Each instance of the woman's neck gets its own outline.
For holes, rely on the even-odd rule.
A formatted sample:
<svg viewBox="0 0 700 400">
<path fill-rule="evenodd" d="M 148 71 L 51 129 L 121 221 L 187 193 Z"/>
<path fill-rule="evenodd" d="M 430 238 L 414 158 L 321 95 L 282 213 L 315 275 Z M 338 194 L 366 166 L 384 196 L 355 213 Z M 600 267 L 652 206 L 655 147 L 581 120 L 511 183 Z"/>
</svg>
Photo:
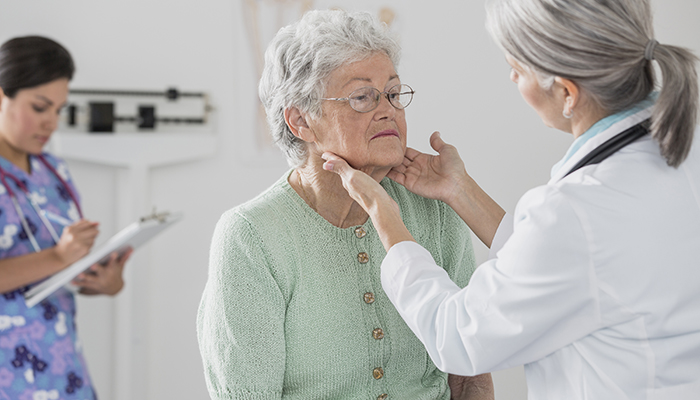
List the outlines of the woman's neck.
<svg viewBox="0 0 700 400">
<path fill-rule="evenodd" d="M 29 153 L 19 150 L 12 146 L 4 140 L 0 139 L 0 156 L 1 156 L 19 168 L 23 170 L 28 173 L 31 173 L 29 158 Z"/>
<path fill-rule="evenodd" d="M 572 133 L 575 140 L 589 130 L 596 123 L 611 114 L 610 113 L 598 106 L 589 104 L 587 107 L 584 102 L 584 105 L 575 116 L 571 122 L 572 124 Z"/>
<path fill-rule="evenodd" d="M 341 229 L 364 224 L 368 219 L 368 215 L 349 195 L 343 186 L 340 177 L 336 174 L 322 169 L 323 160 L 319 158 L 321 162 L 308 162 L 303 166 L 295 169 L 289 177 L 289 182 L 292 187 L 309 206 L 331 224 Z M 389 168 L 380 170 L 375 169 L 368 173 L 379 182 L 388 174 Z"/>
</svg>

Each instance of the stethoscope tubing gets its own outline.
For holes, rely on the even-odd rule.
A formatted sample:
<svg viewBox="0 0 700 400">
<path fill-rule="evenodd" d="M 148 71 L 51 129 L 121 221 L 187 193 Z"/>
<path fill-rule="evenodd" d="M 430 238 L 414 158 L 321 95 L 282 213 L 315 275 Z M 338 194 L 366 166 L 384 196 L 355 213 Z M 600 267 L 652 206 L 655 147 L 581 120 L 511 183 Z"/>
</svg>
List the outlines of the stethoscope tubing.
<svg viewBox="0 0 700 400">
<path fill-rule="evenodd" d="M 31 243 L 36 253 L 41 250 L 39 245 L 31 231 L 31 227 L 28 225 L 26 217 L 21 208 L 16 197 L 8 191 L 8 193 L 14 206 L 15 210 L 18 215 L 24 230 L 27 234 L 27 236 Z M 4 179 L 3 180 L 3 184 L 5 184 Z"/>
<path fill-rule="evenodd" d="M 56 244 L 60 240 L 59 236 L 51 223 L 49 222 L 34 198 L 29 192 L 26 186 L 17 178 L 0 167 L 0 180 L 6 189 L 25 232 L 36 253 L 42 250 L 32 232 L 25 215 L 20 206 L 14 191 L 7 182 L 6 178 L 9 177 L 24 194 L 26 199 L 49 232 Z M 75 195 L 67 183 L 42 155 L 36 156 L 56 177 L 70 196 L 81 218 L 82 218 L 82 211 Z"/>
</svg>

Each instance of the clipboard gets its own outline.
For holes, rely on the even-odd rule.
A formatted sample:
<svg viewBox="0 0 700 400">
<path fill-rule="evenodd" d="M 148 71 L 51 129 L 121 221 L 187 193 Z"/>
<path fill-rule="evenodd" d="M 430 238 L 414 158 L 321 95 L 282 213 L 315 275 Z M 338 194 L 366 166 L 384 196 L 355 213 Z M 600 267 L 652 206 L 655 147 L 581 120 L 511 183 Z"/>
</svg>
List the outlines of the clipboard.
<svg viewBox="0 0 700 400">
<path fill-rule="evenodd" d="M 111 254 L 116 251 L 121 255 L 130 247 L 135 250 L 176 222 L 182 219 L 182 214 L 165 212 L 156 214 L 155 210 L 151 215 L 143 217 L 129 225 L 114 235 L 107 241 L 84 257 L 35 286 L 24 294 L 27 307 L 32 307 L 40 302 L 57 290 L 71 281 L 79 274 L 95 264 L 100 263 L 106 264 Z"/>
</svg>

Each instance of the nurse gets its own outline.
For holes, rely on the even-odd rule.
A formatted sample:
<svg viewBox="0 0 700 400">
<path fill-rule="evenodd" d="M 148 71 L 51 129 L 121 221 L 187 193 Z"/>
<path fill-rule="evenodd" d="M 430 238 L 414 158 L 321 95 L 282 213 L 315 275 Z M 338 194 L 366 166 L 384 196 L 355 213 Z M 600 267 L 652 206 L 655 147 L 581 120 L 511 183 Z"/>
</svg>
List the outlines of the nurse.
<svg viewBox="0 0 700 400">
<path fill-rule="evenodd" d="M 60 111 L 66 103 L 69 82 L 74 72 L 74 64 L 67 50 L 52 40 L 42 37 L 18 37 L 5 42 L 0 48 L 0 399 L 95 399 L 96 395 L 78 344 L 75 326 L 75 303 L 72 291 L 60 289 L 36 306 L 28 309 L 22 295 L 33 285 L 68 266 L 88 253 L 98 233 L 97 223 L 83 219 L 78 196 L 65 162 L 42 151 L 57 125 Z M 131 251 L 118 258 L 114 253 L 106 266 L 94 265 L 85 273 L 79 275 L 74 282 L 83 294 L 117 294 L 123 286 L 122 271 Z"/>
<path fill-rule="evenodd" d="M 375 182 L 333 154 L 325 153 L 325 169 L 338 172 L 351 196 L 369 213 L 388 253 L 381 266 L 382 285 L 393 304 L 426 348 L 438 368 L 451 374 L 475 375 L 524 364 L 530 399 L 697 399 L 700 388 L 700 149 L 695 137 L 698 97 L 696 58 L 685 49 L 656 42 L 648 0 L 499 0 L 488 2 L 488 27 L 512 67 L 511 79 L 545 124 L 573 135 L 575 141 L 562 160 L 553 169 L 549 183 L 531 190 L 520 199 L 513 216 L 504 213 L 468 176 L 455 148 L 444 143 L 438 133 L 432 136 L 431 145 L 440 155 L 431 156 L 409 149 L 403 164 L 388 176 L 419 194 L 440 199 L 451 205 L 490 248 L 493 258 L 478 267 L 467 287 L 459 289 L 402 225 L 397 206 Z M 661 80 L 657 82 L 653 67 L 658 66 Z"/>
</svg>

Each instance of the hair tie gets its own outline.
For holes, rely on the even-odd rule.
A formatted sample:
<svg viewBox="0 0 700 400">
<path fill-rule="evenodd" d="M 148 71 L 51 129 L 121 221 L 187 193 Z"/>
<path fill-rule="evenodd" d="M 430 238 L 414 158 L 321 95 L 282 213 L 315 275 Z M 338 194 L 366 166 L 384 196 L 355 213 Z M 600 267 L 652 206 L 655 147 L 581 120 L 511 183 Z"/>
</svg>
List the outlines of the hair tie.
<svg viewBox="0 0 700 400">
<path fill-rule="evenodd" d="M 644 57 L 646 60 L 650 61 L 654 59 L 654 52 L 656 48 L 659 43 L 658 41 L 654 39 L 650 39 L 646 46 Z"/>
</svg>

